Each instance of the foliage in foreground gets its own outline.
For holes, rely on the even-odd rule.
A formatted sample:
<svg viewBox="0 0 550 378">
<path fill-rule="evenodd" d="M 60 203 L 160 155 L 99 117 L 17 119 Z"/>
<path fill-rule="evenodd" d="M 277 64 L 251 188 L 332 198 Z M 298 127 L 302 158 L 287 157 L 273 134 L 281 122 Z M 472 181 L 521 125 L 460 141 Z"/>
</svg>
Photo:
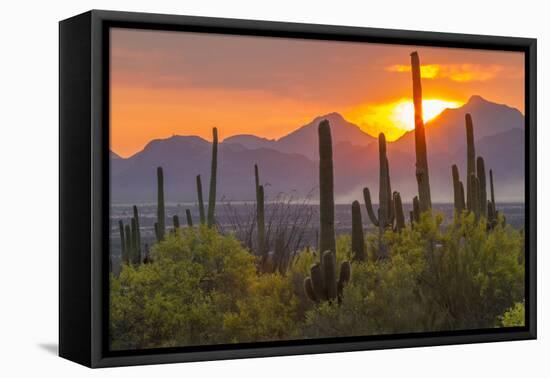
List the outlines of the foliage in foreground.
<svg viewBox="0 0 550 378">
<path fill-rule="evenodd" d="M 464 215 L 443 231 L 441 216 L 425 216 L 413 228 L 407 227 L 400 233 L 386 232 L 382 239 L 372 236 L 366 240 L 367 260 L 352 262 L 352 279 L 345 288 L 342 303 L 312 302 L 304 295 L 303 282 L 312 264 L 319 261 L 319 254 L 309 248 L 298 254 L 285 274 L 275 273 L 266 274 L 258 273 L 256 260 L 234 237 L 221 235 L 217 231 L 205 227 L 181 229 L 153 247 L 151 254 L 154 262 L 137 266 L 125 265 L 120 275 L 111 277 L 111 340 L 113 349 L 125 349 L 359 335 L 383 334 L 515 326 L 524 324 L 524 234 L 501 222 L 489 233 L 483 220 L 476 222 L 472 214 Z M 338 263 L 352 258 L 350 236 L 338 237 L 336 258 Z M 379 242 L 388 246 L 389 258 L 380 260 L 375 257 Z"/>
</svg>

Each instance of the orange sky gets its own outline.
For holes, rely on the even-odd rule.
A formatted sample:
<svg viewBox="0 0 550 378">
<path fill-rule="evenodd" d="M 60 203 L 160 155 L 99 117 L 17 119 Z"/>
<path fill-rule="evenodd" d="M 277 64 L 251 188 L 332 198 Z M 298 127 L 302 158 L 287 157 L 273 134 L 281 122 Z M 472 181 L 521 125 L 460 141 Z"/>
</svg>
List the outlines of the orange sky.
<svg viewBox="0 0 550 378">
<path fill-rule="evenodd" d="M 524 58 L 523 53 L 325 41 L 306 40 L 122 29 L 111 29 L 111 150 L 126 157 L 138 152 L 152 139 L 169 137 L 173 135 L 197 135 L 210 140 L 212 126 L 217 126 L 221 139 L 237 134 L 252 134 L 263 137 L 278 138 L 321 115 L 338 111 L 347 119 L 374 136 L 383 130 L 391 141 L 413 126 L 409 103 L 412 95 L 409 52 L 418 51 L 422 62 L 423 93 L 427 108 L 435 114 L 446 106 L 456 107 L 466 102 L 471 95 L 480 95 L 488 100 L 524 110 Z"/>
</svg>

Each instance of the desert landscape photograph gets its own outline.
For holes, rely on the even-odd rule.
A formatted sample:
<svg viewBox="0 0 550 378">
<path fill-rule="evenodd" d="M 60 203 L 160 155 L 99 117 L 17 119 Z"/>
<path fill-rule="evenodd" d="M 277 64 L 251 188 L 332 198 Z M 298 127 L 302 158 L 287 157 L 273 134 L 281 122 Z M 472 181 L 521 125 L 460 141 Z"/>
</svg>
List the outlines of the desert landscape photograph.
<svg viewBox="0 0 550 378">
<path fill-rule="evenodd" d="M 110 32 L 110 129 L 109 348 L 116 351 L 179 347 L 524 327 L 525 323 L 525 55 L 519 52 L 166 31 L 112 28 Z"/>
</svg>

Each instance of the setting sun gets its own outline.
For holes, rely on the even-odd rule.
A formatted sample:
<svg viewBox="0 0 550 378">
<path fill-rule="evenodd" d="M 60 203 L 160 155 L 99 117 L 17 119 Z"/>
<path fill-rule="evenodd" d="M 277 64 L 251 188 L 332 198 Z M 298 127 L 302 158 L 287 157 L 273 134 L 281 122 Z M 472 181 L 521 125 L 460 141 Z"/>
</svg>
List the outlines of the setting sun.
<svg viewBox="0 0 550 378">
<path fill-rule="evenodd" d="M 393 108 L 389 117 L 392 122 L 406 130 L 410 130 L 414 129 L 414 108 L 412 100 L 402 100 L 394 104 Z M 436 117 L 447 108 L 456 108 L 462 105 L 461 103 L 454 101 L 450 101 L 438 99 L 427 99 L 422 101 L 423 107 L 423 116 L 424 122 L 428 122 Z"/>
</svg>

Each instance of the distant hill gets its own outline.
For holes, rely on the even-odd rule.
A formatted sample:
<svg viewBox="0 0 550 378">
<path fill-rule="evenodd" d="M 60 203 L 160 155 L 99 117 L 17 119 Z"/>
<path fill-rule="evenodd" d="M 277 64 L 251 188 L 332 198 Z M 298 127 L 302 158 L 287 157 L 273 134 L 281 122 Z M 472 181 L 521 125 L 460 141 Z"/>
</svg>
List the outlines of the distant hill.
<svg viewBox="0 0 550 378">
<path fill-rule="evenodd" d="M 362 188 L 368 185 L 376 200 L 378 191 L 378 146 L 376 140 L 335 112 L 315 118 L 312 122 L 277 140 L 269 140 L 249 135 L 239 135 L 228 138 L 219 146 L 218 183 L 218 199 L 254 200 L 254 184 L 253 167 L 256 162 L 260 166 L 261 180 L 265 185 L 267 199 L 272 199 L 282 192 L 304 196 L 317 186 L 318 171 L 317 154 L 317 124 L 326 117 L 332 124 L 336 202 L 347 203 L 355 199 L 362 200 Z M 464 113 L 471 112 L 473 119 L 477 153 L 485 158 L 487 169 L 494 169 L 497 200 L 522 200 L 524 195 L 524 119 L 520 112 L 515 109 L 487 101 L 474 95 L 463 107 L 447 110 L 426 126 L 432 198 L 434 202 L 452 202 L 451 165 L 458 164 L 462 179 L 465 173 L 466 143 Z M 112 200 L 119 203 L 154 202 L 156 197 L 156 166 L 164 166 L 166 199 L 173 202 L 196 201 L 195 175 L 202 174 L 204 194 L 208 191 L 211 153 L 211 143 L 197 136 L 174 136 L 166 139 L 153 140 L 141 151 L 126 160 L 111 153 L 112 183 Z M 388 143 L 388 151 L 392 188 L 401 192 L 404 202 L 410 202 L 417 191 L 415 174 L 414 131 L 393 142 Z"/>
</svg>

